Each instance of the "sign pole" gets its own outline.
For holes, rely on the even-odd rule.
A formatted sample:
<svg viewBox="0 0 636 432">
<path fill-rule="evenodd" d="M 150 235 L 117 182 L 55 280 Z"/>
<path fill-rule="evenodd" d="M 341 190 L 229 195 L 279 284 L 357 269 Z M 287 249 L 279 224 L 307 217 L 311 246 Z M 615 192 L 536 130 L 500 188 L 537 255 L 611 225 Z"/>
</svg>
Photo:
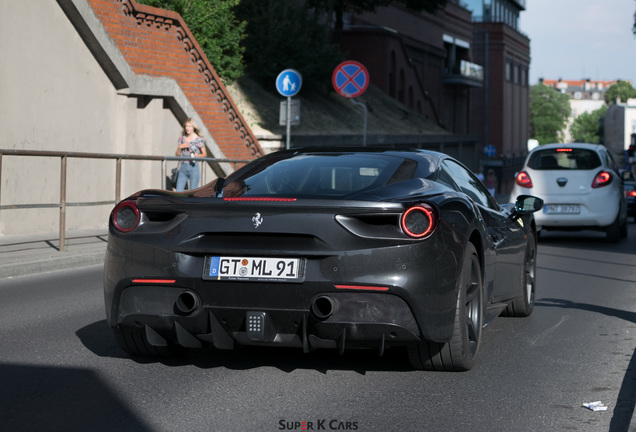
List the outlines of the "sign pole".
<svg viewBox="0 0 636 432">
<path fill-rule="evenodd" d="M 363 106 L 364 112 L 363 146 L 366 146 L 367 136 L 367 123 L 368 111 L 366 105 L 353 99 L 365 92 L 369 84 L 369 74 L 365 66 L 358 62 L 354 61 L 345 61 L 337 66 L 332 75 L 332 84 L 337 93 L 346 98 L 350 98 L 352 103 Z"/>
<path fill-rule="evenodd" d="M 286 149 L 290 149 L 291 119 L 291 98 L 299 92 L 302 84 L 302 77 L 300 73 L 293 69 L 284 69 L 278 76 L 276 80 L 276 89 L 281 95 L 287 98 L 286 105 Z"/>
<path fill-rule="evenodd" d="M 289 95 L 287 98 L 286 123 L 286 149 L 289 150 L 290 148 L 290 144 L 291 122 L 291 98 Z"/>
<path fill-rule="evenodd" d="M 354 99 L 350 99 L 352 103 L 362 106 L 364 110 L 364 120 L 363 141 L 363 146 L 366 146 L 367 136 L 367 123 L 368 111 L 366 105 L 366 104 L 359 102 Z"/>
</svg>

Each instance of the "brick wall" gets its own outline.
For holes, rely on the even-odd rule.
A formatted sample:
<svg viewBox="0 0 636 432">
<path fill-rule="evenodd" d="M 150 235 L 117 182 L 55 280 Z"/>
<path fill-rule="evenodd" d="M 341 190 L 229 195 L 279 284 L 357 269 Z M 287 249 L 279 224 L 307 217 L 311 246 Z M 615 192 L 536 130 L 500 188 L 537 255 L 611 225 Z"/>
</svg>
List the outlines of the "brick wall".
<svg viewBox="0 0 636 432">
<path fill-rule="evenodd" d="M 250 159 L 263 155 L 263 151 L 232 100 L 223 84 L 179 14 L 169 11 L 139 4 L 132 0 L 87 0 L 128 63 L 136 74 L 157 77 L 169 77 L 176 81 L 216 142 L 223 152 L 225 157 L 231 159 Z"/>
</svg>

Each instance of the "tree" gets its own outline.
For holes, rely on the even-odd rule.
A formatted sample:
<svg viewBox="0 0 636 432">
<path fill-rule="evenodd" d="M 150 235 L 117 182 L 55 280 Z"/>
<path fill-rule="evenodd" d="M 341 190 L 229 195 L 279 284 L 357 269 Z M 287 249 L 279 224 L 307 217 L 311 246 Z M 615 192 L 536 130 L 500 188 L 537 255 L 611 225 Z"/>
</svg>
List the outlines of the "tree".
<svg viewBox="0 0 636 432">
<path fill-rule="evenodd" d="M 604 104 L 602 107 L 592 112 L 585 112 L 575 118 L 570 128 L 570 131 L 573 141 L 577 142 L 598 143 L 602 143 L 602 121 L 608 108 Z"/>
<path fill-rule="evenodd" d="M 246 22 L 237 20 L 234 14 L 234 8 L 239 4 L 241 0 L 138 0 L 139 3 L 174 11 L 180 14 L 217 73 L 223 80 L 232 81 L 243 75 L 243 56 L 244 48 L 241 44 L 245 37 Z"/>
<path fill-rule="evenodd" d="M 621 102 L 627 102 L 628 99 L 632 98 L 636 98 L 636 90 L 629 81 L 619 81 L 614 84 L 605 92 L 604 97 L 606 104 L 609 105 L 616 102 L 619 97 Z"/>
<path fill-rule="evenodd" d="M 441 7 L 445 6 L 449 0 L 307 0 L 307 5 L 318 10 L 322 10 L 335 18 L 333 41 L 339 42 L 341 33 L 343 28 L 343 13 L 348 12 L 362 13 L 365 12 L 373 12 L 379 7 L 387 6 L 392 3 L 401 3 L 410 9 L 417 12 L 424 11 L 431 13 L 435 12 Z"/>
<path fill-rule="evenodd" d="M 531 137 L 537 140 L 541 144 L 560 142 L 571 110 L 569 102 L 569 96 L 541 83 L 531 87 L 530 96 L 530 115 Z"/>
<path fill-rule="evenodd" d="M 330 86 L 332 70 L 345 58 L 338 45 L 329 43 L 329 28 L 320 22 L 321 17 L 310 12 L 302 2 L 274 0 L 242 0 L 236 15 L 247 21 L 247 37 L 244 41 L 246 70 L 258 81 L 267 88 L 273 88 L 276 77 L 283 70 L 289 68 L 297 69 L 303 77 L 303 88 L 313 88 L 320 91 Z"/>
</svg>

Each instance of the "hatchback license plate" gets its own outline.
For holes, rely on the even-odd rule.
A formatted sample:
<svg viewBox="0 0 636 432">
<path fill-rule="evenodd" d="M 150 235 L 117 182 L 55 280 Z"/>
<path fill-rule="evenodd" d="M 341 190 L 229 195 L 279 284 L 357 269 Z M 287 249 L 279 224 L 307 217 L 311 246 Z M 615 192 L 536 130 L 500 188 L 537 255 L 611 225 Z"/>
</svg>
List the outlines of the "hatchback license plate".
<svg viewBox="0 0 636 432">
<path fill-rule="evenodd" d="M 273 281 L 296 282 L 302 281 L 304 277 L 304 259 L 292 258 L 236 257 L 217 257 L 207 257 L 204 271 L 203 278 L 209 280 L 231 280 L 254 281 Z"/>
<path fill-rule="evenodd" d="M 544 206 L 544 213 L 549 214 L 580 214 L 580 205 L 569 205 L 559 204 L 557 205 L 553 204 L 549 204 Z"/>
</svg>

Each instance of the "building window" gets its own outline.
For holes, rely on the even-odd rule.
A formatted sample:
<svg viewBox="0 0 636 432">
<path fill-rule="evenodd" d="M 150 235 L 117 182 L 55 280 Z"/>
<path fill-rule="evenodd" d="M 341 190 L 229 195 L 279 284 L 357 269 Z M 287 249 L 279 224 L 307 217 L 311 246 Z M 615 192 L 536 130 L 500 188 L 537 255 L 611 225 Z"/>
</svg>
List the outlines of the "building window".
<svg viewBox="0 0 636 432">
<path fill-rule="evenodd" d="M 599 100 L 600 98 L 600 94 L 597 92 L 593 92 L 592 95 L 592 99 L 595 100 Z"/>
<path fill-rule="evenodd" d="M 519 84 L 519 66 L 515 64 L 513 67 L 513 74 L 514 82 L 515 84 Z"/>
<path fill-rule="evenodd" d="M 578 100 L 582 98 L 582 93 L 580 91 L 576 91 L 575 93 L 574 91 L 574 99 L 577 99 Z"/>
<path fill-rule="evenodd" d="M 506 81 L 511 81 L 512 78 L 511 73 L 512 75 L 511 67 L 512 67 L 510 62 L 506 62 L 505 69 L 505 77 Z"/>
<path fill-rule="evenodd" d="M 525 87 L 528 85 L 527 74 L 527 69 L 525 68 L 521 68 L 521 84 L 524 88 Z"/>
</svg>

